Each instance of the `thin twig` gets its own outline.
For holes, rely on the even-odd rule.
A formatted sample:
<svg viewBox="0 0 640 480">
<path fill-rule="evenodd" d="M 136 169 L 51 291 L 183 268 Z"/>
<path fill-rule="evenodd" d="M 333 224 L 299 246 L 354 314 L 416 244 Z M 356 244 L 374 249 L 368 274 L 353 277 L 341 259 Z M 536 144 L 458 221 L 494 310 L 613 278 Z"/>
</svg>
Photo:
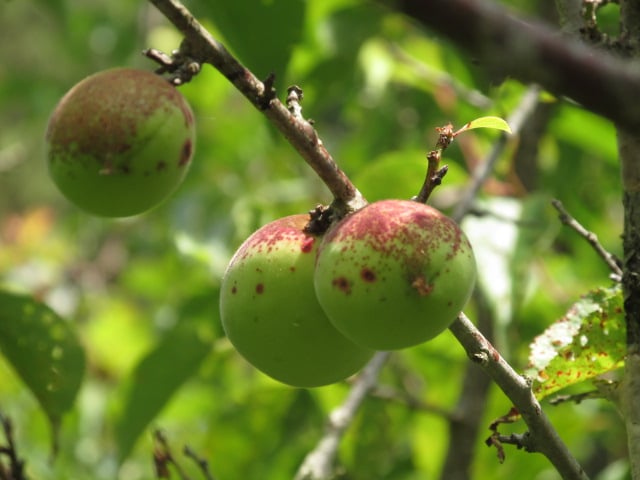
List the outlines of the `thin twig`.
<svg viewBox="0 0 640 480">
<path fill-rule="evenodd" d="M 362 207 L 366 204 L 365 199 L 329 154 L 311 123 L 293 113 L 280 101 L 276 98 L 272 88 L 266 88 L 265 83 L 271 84 L 274 77 L 264 83 L 232 56 L 226 48 L 214 38 L 178 0 L 150 0 L 185 37 L 185 41 L 181 46 L 184 55 L 200 64 L 209 63 L 225 76 L 255 107 L 261 111 L 286 138 L 329 188 L 335 199 L 334 205 L 339 216 Z"/>
<path fill-rule="evenodd" d="M 454 132 L 452 124 L 448 123 L 442 127 L 437 127 L 438 137 L 435 148 L 427 154 L 428 167 L 424 181 L 420 191 L 414 200 L 421 203 L 426 203 L 434 189 L 441 184 L 443 178 L 449 170 L 447 166 L 440 167 L 440 162 L 442 157 L 442 153 L 448 148 L 453 141 L 454 137 Z"/>
<path fill-rule="evenodd" d="M 331 478 L 334 471 L 334 466 L 339 444 L 345 432 L 352 422 L 363 401 L 376 384 L 380 371 L 388 358 L 390 352 L 378 352 L 361 372 L 354 383 L 344 403 L 330 413 L 325 433 L 314 449 L 308 453 L 296 474 L 295 480 L 317 480 Z"/>
<path fill-rule="evenodd" d="M 8 480 L 27 480 L 24 470 L 24 461 L 19 458 L 13 432 L 13 425 L 10 418 L 0 413 L 0 423 L 7 443 L 6 447 L 0 447 L 0 453 L 8 457 L 9 461 L 9 469 L 6 471 L 0 462 L 0 474 L 4 476 L 6 475 Z"/>
<path fill-rule="evenodd" d="M 621 266 L 621 262 L 611 253 L 606 250 L 600 243 L 597 236 L 594 232 L 588 230 L 581 224 L 566 210 L 561 201 L 554 198 L 551 202 L 552 206 L 558 211 L 560 221 L 574 230 L 589 243 L 596 252 L 605 262 L 611 271 L 617 281 L 621 281 L 623 273 Z"/>
<path fill-rule="evenodd" d="M 185 446 L 183 451 L 186 456 L 194 461 L 198 466 L 203 475 L 206 480 L 215 480 L 215 477 L 211 474 L 207 460 L 201 457 L 194 452 L 189 446 Z"/>
<path fill-rule="evenodd" d="M 173 455 L 167 439 L 163 432 L 157 429 L 154 433 L 155 446 L 153 456 L 154 464 L 156 468 L 156 472 L 157 478 L 170 478 L 169 467 L 171 464 L 175 468 L 181 480 L 190 480 L 190 478 L 182 467 Z"/>
</svg>

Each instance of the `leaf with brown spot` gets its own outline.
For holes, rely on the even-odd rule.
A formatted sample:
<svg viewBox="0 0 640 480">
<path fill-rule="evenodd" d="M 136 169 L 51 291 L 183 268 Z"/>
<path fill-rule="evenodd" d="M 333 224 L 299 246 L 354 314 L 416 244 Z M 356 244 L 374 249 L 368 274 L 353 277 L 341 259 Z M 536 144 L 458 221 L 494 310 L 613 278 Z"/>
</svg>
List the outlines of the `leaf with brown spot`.
<svg viewBox="0 0 640 480">
<path fill-rule="evenodd" d="M 564 316 L 546 329 L 542 334 L 535 338 L 530 346 L 529 365 L 525 373 L 534 379 L 533 390 L 537 398 L 541 399 L 566 387 L 586 381 L 605 373 L 623 367 L 626 350 L 626 329 L 624 320 L 622 291 L 620 285 L 610 288 L 600 288 L 590 292 L 575 303 Z"/>
</svg>

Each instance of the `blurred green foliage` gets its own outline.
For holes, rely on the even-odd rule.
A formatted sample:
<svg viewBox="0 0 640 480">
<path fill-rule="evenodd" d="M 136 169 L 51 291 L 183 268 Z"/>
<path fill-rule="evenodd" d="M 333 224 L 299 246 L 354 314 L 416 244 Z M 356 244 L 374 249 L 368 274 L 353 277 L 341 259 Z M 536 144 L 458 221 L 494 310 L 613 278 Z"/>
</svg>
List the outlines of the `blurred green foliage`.
<svg viewBox="0 0 640 480">
<path fill-rule="evenodd" d="M 66 202 L 48 180 L 42 140 L 50 111 L 69 87 L 88 74 L 113 66 L 155 67 L 139 53 L 149 46 L 169 52 L 180 44 L 180 35 L 149 3 L 118 0 L 12 0 L 0 2 L 0 256 L 0 287 L 39 297 L 72 327 L 86 353 L 87 365 L 79 396 L 61 424 L 58 459 L 49 464 L 50 432 L 46 414 L 6 358 L 0 356 L 0 410 L 14 421 L 19 450 L 33 479 L 143 479 L 152 477 L 152 429 L 161 427 L 177 453 L 186 444 L 208 460 L 217 479 L 288 479 L 321 436 L 327 412 L 345 399 L 347 383 L 307 391 L 283 386 L 259 373 L 240 358 L 225 339 L 218 319 L 218 288 L 226 263 L 237 246 L 255 229 L 276 217 L 305 211 L 331 200 L 327 189 L 268 122 L 210 66 L 181 90 L 193 106 L 198 126 L 196 154 L 188 179 L 169 201 L 144 216 L 118 221 L 92 218 Z M 208 28 L 261 77 L 275 71 L 279 96 L 294 82 L 305 90 L 304 115 L 313 119 L 324 144 L 369 200 L 413 196 L 420 188 L 426 165 L 425 156 L 437 139 L 435 128 L 451 121 L 456 127 L 484 114 L 508 117 L 527 87 L 508 79 L 499 83 L 449 44 L 391 12 L 357 0 L 223 1 L 193 0 L 185 3 Z M 608 270 L 583 239 L 559 224 L 548 200 L 557 198 L 614 253 L 620 255 L 621 208 L 614 128 L 609 123 L 570 104 L 549 98 L 537 148 L 532 154 L 518 150 L 519 138 L 513 138 L 478 200 L 478 213 L 464 222 L 483 269 L 480 282 L 494 315 L 496 346 L 519 371 L 526 367 L 529 343 L 586 291 L 609 284 Z M 457 401 L 467 357 L 448 331 L 433 341 L 394 355 L 380 382 L 435 408 L 414 409 L 400 402 L 368 398 L 340 448 L 341 470 L 348 479 L 422 479 L 438 477 L 447 448 L 447 416 Z M 614 407 L 599 400 L 576 405 L 544 406 L 561 435 L 595 479 L 624 478 L 625 437 Z M 492 387 L 473 464 L 472 479 L 556 478 L 545 458 L 507 447 L 507 462 L 499 464 L 494 450 L 484 447 L 485 426 L 511 406 L 502 392 Z M 480 129 L 461 136 L 445 154 L 450 170 L 432 203 L 449 212 L 470 180 L 469 174 L 489 151 L 499 133 Z M 537 2 L 521 0 L 517 8 L 535 12 Z M 195 465 L 182 461 L 196 479 Z"/>
</svg>

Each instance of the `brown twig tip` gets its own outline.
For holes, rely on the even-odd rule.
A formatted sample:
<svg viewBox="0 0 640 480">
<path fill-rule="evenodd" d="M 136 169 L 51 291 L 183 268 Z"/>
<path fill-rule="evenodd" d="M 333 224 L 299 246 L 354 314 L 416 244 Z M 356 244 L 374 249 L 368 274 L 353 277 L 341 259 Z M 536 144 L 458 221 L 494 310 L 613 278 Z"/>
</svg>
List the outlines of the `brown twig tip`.
<svg viewBox="0 0 640 480">
<path fill-rule="evenodd" d="M 436 127 L 436 130 L 439 134 L 438 140 L 436 144 L 436 149 L 445 150 L 452 142 L 455 137 L 453 126 L 450 122 L 448 124 L 442 127 Z"/>
<path fill-rule="evenodd" d="M 427 157 L 428 166 L 424 182 L 418 195 L 413 198 L 413 200 L 422 203 L 426 203 L 434 189 L 442 183 L 442 181 L 448 170 L 447 166 L 440 167 L 440 163 L 443 151 L 451 144 L 455 136 L 453 125 L 450 123 L 441 127 L 436 127 L 436 130 L 439 134 L 437 142 L 434 150 L 428 152 Z"/>
</svg>

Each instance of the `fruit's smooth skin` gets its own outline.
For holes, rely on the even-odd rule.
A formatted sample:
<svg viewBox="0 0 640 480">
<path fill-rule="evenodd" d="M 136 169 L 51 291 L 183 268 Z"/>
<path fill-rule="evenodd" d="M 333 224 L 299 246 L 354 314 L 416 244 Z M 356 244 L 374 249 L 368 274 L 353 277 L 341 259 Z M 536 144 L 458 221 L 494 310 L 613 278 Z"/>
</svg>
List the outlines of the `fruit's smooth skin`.
<svg viewBox="0 0 640 480">
<path fill-rule="evenodd" d="M 373 203 L 348 216 L 327 232 L 320 246 L 314 280 L 316 294 L 323 309 L 336 328 L 356 343 L 369 348 L 384 350 L 399 349 L 416 345 L 434 337 L 447 328 L 468 301 L 475 283 L 476 265 L 472 249 L 466 237 L 455 222 L 434 208 L 417 202 L 400 200 L 386 200 Z"/>
<path fill-rule="evenodd" d="M 315 387 L 340 381 L 358 371 L 372 357 L 373 351 L 355 345 L 339 333 L 327 319 L 316 299 L 313 284 L 313 272 L 319 238 L 305 233 L 303 229 L 309 219 L 309 215 L 292 215 L 267 224 L 250 236 L 240 247 L 231 260 L 223 279 L 220 297 L 220 309 L 223 327 L 229 339 L 241 355 L 258 369 L 280 382 L 297 387 Z"/>
<path fill-rule="evenodd" d="M 62 98 L 51 115 L 45 137 L 49 172 L 55 184 L 68 200 L 90 213 L 107 217 L 125 217 L 141 213 L 157 205 L 173 192 L 184 178 L 189 168 L 194 149 L 195 134 L 193 113 L 182 95 L 163 78 L 151 72 L 126 68 L 116 68 L 92 75 L 79 82 Z"/>
</svg>

